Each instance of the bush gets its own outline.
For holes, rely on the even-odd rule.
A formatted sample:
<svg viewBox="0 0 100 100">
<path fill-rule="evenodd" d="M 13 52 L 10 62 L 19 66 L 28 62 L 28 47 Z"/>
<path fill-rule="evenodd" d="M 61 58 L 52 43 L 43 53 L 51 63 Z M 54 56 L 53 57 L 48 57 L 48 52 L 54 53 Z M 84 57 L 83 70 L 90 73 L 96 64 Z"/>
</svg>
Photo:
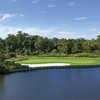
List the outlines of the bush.
<svg viewBox="0 0 100 100">
<path fill-rule="evenodd" d="M 95 50 L 94 53 L 95 54 L 99 56 L 100 56 L 100 50 Z"/>
<path fill-rule="evenodd" d="M 7 74 L 12 72 L 16 70 L 17 70 L 21 69 L 19 70 L 28 69 L 30 68 L 28 66 L 24 66 L 20 64 L 18 64 L 14 62 L 4 61 L 5 62 L 0 62 L 0 74 Z"/>
<path fill-rule="evenodd" d="M 39 55 L 39 56 L 46 57 L 67 57 L 69 55 L 62 53 L 47 53 L 43 54 Z"/>
<path fill-rule="evenodd" d="M 74 54 L 70 56 L 79 57 L 97 57 L 99 56 L 92 53 L 76 53 L 78 54 Z"/>
<path fill-rule="evenodd" d="M 7 56 L 7 58 L 16 58 L 16 54 L 14 53 L 8 53 Z"/>
<path fill-rule="evenodd" d="M 35 51 L 32 53 L 34 56 L 39 55 L 39 51 Z"/>
</svg>

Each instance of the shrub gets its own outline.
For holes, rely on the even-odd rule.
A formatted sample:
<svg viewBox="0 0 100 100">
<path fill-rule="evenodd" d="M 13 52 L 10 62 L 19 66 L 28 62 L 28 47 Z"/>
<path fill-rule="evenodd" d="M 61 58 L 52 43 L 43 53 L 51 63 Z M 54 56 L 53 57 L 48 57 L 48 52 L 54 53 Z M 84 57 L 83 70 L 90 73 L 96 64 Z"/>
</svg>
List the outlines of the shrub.
<svg viewBox="0 0 100 100">
<path fill-rule="evenodd" d="M 100 56 L 100 50 L 95 50 L 94 53 L 95 54 L 99 56 Z"/>
<path fill-rule="evenodd" d="M 12 53 L 8 53 L 7 55 L 7 58 L 16 58 L 16 54 L 11 52 Z"/>
<path fill-rule="evenodd" d="M 79 57 L 97 57 L 99 56 L 92 53 L 76 53 L 78 54 L 74 54 L 70 56 Z"/>
</svg>

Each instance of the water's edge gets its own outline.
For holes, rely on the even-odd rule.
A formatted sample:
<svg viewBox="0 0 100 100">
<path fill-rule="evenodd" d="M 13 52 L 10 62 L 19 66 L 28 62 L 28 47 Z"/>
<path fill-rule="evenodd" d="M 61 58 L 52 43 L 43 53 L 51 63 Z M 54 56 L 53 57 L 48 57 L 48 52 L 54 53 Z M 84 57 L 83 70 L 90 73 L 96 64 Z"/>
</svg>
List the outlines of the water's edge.
<svg viewBox="0 0 100 100">
<path fill-rule="evenodd" d="M 35 70 L 43 70 L 56 69 L 67 69 L 65 68 L 74 69 L 90 69 L 99 68 L 100 66 L 100 65 L 71 65 L 69 66 L 61 66 L 63 67 L 59 66 L 55 66 L 47 67 L 49 66 L 45 67 L 37 67 L 25 69 L 17 69 L 10 72 L 8 74 L 20 72 L 27 72 Z"/>
</svg>

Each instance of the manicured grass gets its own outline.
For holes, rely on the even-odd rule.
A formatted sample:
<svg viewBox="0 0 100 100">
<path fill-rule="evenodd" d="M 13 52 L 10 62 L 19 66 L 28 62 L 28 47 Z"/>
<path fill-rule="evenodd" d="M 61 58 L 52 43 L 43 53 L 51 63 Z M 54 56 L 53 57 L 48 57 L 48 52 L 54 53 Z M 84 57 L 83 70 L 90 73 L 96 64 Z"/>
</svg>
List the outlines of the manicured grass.
<svg viewBox="0 0 100 100">
<path fill-rule="evenodd" d="M 100 65 L 100 58 L 80 58 L 76 57 L 78 58 L 72 57 L 35 57 L 33 58 L 34 57 L 25 59 L 18 60 L 17 58 L 17 62 L 21 64 L 38 64 L 51 63 L 67 63 L 73 65 Z"/>
</svg>

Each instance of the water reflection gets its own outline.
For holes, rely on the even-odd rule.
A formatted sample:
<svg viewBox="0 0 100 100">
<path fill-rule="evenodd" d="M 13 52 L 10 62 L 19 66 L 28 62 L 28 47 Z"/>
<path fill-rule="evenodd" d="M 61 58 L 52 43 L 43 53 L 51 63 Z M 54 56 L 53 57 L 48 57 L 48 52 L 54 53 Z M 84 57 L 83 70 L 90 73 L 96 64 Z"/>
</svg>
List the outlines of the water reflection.
<svg viewBox="0 0 100 100">
<path fill-rule="evenodd" d="M 26 73 L 19 73 L 8 75 L 4 77 L 0 77 L 0 100 L 38 100 L 99 100 L 100 96 L 100 68 L 96 69 L 92 69 L 94 70 L 86 69 L 56 69 L 48 70 L 34 71 Z"/>
<path fill-rule="evenodd" d="M 2 100 L 4 96 L 4 76 L 0 75 L 0 100 Z"/>
</svg>

